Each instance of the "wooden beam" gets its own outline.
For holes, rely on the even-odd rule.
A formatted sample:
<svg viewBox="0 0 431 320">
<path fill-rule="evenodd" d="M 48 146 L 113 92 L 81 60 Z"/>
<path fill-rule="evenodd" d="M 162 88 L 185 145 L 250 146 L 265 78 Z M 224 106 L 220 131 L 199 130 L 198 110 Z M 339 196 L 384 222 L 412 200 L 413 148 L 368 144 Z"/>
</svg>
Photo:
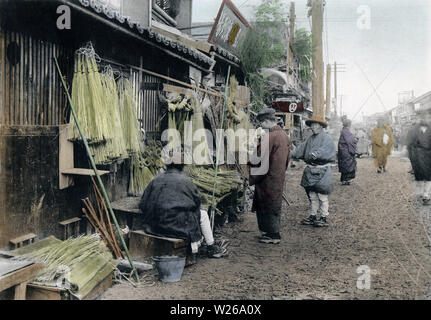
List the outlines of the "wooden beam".
<svg viewBox="0 0 431 320">
<path fill-rule="evenodd" d="M 26 300 L 26 289 L 27 285 L 26 281 L 15 286 L 14 299 L 15 300 Z"/>
<path fill-rule="evenodd" d="M 70 169 L 63 170 L 62 169 L 61 174 L 68 175 L 88 176 L 95 176 L 95 174 L 94 170 L 90 169 L 74 168 Z M 111 173 L 108 171 L 98 170 L 99 175 L 105 175 Z"/>
<path fill-rule="evenodd" d="M 192 40 L 180 35 L 173 33 L 168 30 L 165 30 L 161 28 L 153 26 L 152 29 L 165 36 L 183 44 L 184 45 L 188 46 L 206 53 L 209 53 L 211 50 L 211 44 L 204 42 L 200 41 Z"/>
<path fill-rule="evenodd" d="M 175 86 L 167 84 L 163 84 L 163 91 L 168 92 L 180 94 L 182 94 L 189 97 L 192 97 L 194 92 L 193 90 L 182 87 Z"/>
<path fill-rule="evenodd" d="M 223 97 L 221 96 L 223 95 L 218 92 L 205 89 L 195 86 L 197 85 L 192 85 L 187 83 L 161 74 L 148 70 L 129 65 L 129 67 L 130 67 L 136 70 L 141 71 L 147 74 L 164 79 L 165 80 L 177 83 L 192 89 L 207 93 L 208 94 L 218 97 Z"/>
</svg>

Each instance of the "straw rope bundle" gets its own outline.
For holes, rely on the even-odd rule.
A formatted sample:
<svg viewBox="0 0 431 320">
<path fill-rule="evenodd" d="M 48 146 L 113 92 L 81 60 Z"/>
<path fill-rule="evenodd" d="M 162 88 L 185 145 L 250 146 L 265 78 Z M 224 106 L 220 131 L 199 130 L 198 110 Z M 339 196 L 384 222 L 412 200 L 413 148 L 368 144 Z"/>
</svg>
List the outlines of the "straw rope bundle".
<svg viewBox="0 0 431 320">
<path fill-rule="evenodd" d="M 129 155 L 138 153 L 142 152 L 142 145 L 141 147 L 142 135 L 140 129 L 139 123 L 137 117 L 136 107 L 136 103 L 134 97 L 134 92 L 133 87 L 129 80 L 123 78 L 119 80 L 118 85 L 120 110 L 124 141 Z"/>
<path fill-rule="evenodd" d="M 110 251 L 97 236 L 82 236 L 77 238 L 73 238 L 63 241 L 53 238 L 49 238 L 28 246 L 12 251 L 11 254 L 18 260 L 34 260 L 44 262 L 46 267 L 37 277 L 33 282 L 37 284 L 51 286 L 62 287 L 69 289 L 73 292 L 79 292 L 83 293 L 91 289 L 90 283 L 102 273 L 105 274 L 111 272 L 115 267 L 115 261 Z"/>
<path fill-rule="evenodd" d="M 208 205 L 211 204 L 212 198 L 212 194 L 214 186 L 214 171 L 212 168 L 208 168 L 192 166 L 188 166 L 185 170 L 185 173 L 198 188 L 200 190 L 201 200 L 203 203 Z M 215 191 L 215 195 L 216 203 L 220 203 L 223 199 L 229 196 L 242 183 L 241 177 L 239 175 L 236 171 L 220 171 L 217 178 L 217 187 Z"/>
<path fill-rule="evenodd" d="M 181 140 L 176 139 L 177 137 L 175 136 L 171 144 L 173 148 L 181 147 L 181 141 L 184 141 L 184 122 L 190 120 L 191 114 L 193 110 L 188 98 L 181 95 L 179 95 L 171 100 L 167 100 L 168 104 L 168 129 L 174 130 L 178 130 L 180 134 Z"/>
<path fill-rule="evenodd" d="M 143 193 L 145 189 L 154 177 L 154 176 L 150 169 L 146 166 L 146 162 L 142 156 L 138 155 L 131 155 L 130 179 L 129 184 L 129 189 L 128 193 L 135 196 L 141 193 Z"/>
<path fill-rule="evenodd" d="M 96 59 L 99 59 L 90 43 L 87 47 L 78 50 L 75 57 L 75 73 L 72 85 L 72 99 L 76 108 L 77 115 L 82 124 L 82 128 L 90 144 L 101 143 L 108 139 L 112 138 L 109 129 L 107 121 L 103 116 L 106 109 L 106 105 L 104 99 L 104 93 L 98 68 Z M 81 140 L 73 117 L 71 117 L 71 123 L 72 129 L 69 139 L 73 141 Z"/>
</svg>

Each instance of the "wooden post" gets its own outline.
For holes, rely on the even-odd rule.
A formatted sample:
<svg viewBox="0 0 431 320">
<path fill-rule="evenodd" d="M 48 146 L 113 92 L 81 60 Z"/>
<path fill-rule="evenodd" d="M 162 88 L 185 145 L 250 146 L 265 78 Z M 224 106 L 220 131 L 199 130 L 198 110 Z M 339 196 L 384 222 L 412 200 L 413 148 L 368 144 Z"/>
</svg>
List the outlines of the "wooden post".
<svg viewBox="0 0 431 320">
<path fill-rule="evenodd" d="M 326 84 L 326 116 L 327 120 L 330 116 L 331 102 L 331 65 L 329 64 L 327 65 Z"/>
<path fill-rule="evenodd" d="M 334 62 L 334 108 L 335 116 L 337 116 L 337 102 L 338 97 L 337 88 L 337 64 L 338 63 Z"/>
<path fill-rule="evenodd" d="M 293 85 L 294 83 L 293 66 L 294 59 L 293 58 L 293 53 L 291 49 L 294 41 L 295 23 L 295 3 L 292 1 L 290 4 L 290 14 L 289 21 L 290 19 L 289 34 L 288 54 L 287 67 L 286 71 L 287 73 L 288 85 Z M 292 70 L 292 74 L 290 74 L 291 69 Z"/>
<path fill-rule="evenodd" d="M 290 87 L 295 85 L 295 75 L 293 71 L 294 69 L 294 55 L 292 49 L 291 50 L 295 37 L 295 3 L 293 0 L 290 4 L 289 22 L 290 20 L 289 29 L 289 41 L 288 48 L 287 70 L 286 68 L 288 86 Z M 293 114 L 290 113 L 286 115 L 285 120 L 286 124 L 285 125 L 286 128 L 291 129 L 294 127 Z"/>
<path fill-rule="evenodd" d="M 312 0 L 312 49 L 313 55 L 312 59 L 313 67 L 312 96 L 312 103 L 313 113 L 320 116 L 324 117 L 324 103 L 323 76 L 324 72 L 323 59 L 323 43 L 322 39 L 323 23 L 323 0 Z"/>
</svg>

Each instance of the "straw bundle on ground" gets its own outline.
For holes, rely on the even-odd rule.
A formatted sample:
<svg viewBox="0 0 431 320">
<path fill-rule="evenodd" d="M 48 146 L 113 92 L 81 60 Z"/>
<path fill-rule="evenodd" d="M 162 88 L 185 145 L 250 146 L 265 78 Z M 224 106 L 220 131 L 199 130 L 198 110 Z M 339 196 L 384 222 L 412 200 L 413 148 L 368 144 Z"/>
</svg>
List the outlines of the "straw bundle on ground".
<svg viewBox="0 0 431 320">
<path fill-rule="evenodd" d="M 45 286 L 59 287 L 63 289 L 68 289 L 79 298 L 83 297 L 91 291 L 96 285 L 113 271 L 115 267 L 115 262 L 110 251 L 101 241 L 97 236 L 84 236 L 63 241 L 59 240 L 53 237 L 48 238 L 10 252 L 17 259 L 26 259 L 40 261 L 44 262 L 46 267 L 32 283 Z"/>
</svg>

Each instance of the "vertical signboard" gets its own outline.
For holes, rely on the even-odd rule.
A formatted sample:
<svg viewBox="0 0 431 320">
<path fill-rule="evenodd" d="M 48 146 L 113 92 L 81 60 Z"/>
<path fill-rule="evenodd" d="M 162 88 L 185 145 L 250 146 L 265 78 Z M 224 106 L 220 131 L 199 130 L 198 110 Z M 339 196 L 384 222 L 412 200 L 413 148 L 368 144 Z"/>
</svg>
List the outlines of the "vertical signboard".
<svg viewBox="0 0 431 320">
<path fill-rule="evenodd" d="M 236 50 L 240 41 L 246 34 L 250 26 L 247 21 L 231 1 L 232 0 L 223 0 L 223 1 L 209 37 L 208 41 L 221 47 L 232 53 L 236 53 Z"/>
</svg>

